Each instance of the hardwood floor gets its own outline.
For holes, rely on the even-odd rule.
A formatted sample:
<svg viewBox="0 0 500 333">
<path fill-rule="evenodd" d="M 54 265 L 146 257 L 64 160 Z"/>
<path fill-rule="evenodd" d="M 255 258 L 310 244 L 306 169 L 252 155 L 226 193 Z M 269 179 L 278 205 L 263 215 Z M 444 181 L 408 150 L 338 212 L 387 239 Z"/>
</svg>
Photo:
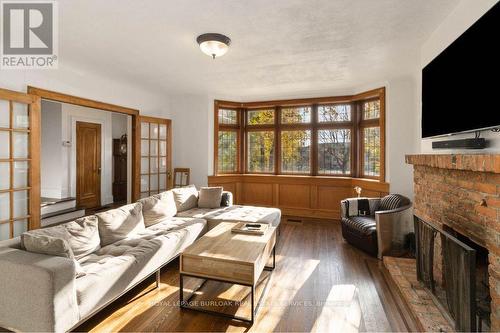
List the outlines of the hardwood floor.
<svg viewBox="0 0 500 333">
<path fill-rule="evenodd" d="M 380 262 L 347 244 L 342 238 L 339 223 L 334 221 L 323 222 L 284 223 L 278 240 L 276 256 L 276 268 L 272 274 L 264 272 L 258 287 L 256 300 L 263 291 L 264 296 L 253 325 L 216 316 L 178 308 L 179 290 L 178 260 L 162 271 L 160 289 L 154 289 L 154 276 L 81 325 L 76 331 L 106 332 L 115 331 L 206 331 L 267 332 L 276 331 L 311 332 L 406 331 L 414 329 L 414 324 L 407 319 L 399 298 L 392 290 L 391 282 L 386 280 Z M 201 305 L 202 301 L 217 300 L 217 310 L 249 317 L 248 288 L 213 282 L 206 282 L 193 299 Z M 185 287 L 193 289 L 199 285 L 199 280 L 185 281 Z"/>
</svg>

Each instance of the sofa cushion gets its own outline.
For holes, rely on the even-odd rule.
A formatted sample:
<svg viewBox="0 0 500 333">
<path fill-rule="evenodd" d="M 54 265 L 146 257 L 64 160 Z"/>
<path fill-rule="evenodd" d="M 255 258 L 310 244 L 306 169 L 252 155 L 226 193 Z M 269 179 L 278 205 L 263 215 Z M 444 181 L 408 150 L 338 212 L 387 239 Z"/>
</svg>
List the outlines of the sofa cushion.
<svg viewBox="0 0 500 333">
<path fill-rule="evenodd" d="M 222 195 L 223 189 L 222 187 L 202 187 L 199 192 L 198 205 L 199 208 L 217 208 L 221 206 Z"/>
<path fill-rule="evenodd" d="M 120 295 L 124 291 L 151 274 L 172 259 L 185 248 L 191 244 L 206 231 L 206 221 L 201 219 L 175 218 L 175 217 L 158 223 L 137 233 L 136 237 L 123 239 L 102 248 L 98 251 L 80 260 L 86 276 L 76 281 L 77 300 L 81 317 L 85 317 L 97 307 Z"/>
<path fill-rule="evenodd" d="M 26 232 L 21 235 L 22 242 L 25 249 L 29 252 L 44 254 L 53 256 L 57 256 L 64 257 L 74 260 L 76 272 L 76 277 L 81 277 L 85 274 L 82 268 L 76 259 L 75 260 L 74 254 L 70 246 L 66 240 L 61 238 L 58 238 L 42 234 L 38 234 L 29 232 Z"/>
<path fill-rule="evenodd" d="M 28 232 L 29 234 L 42 235 L 63 239 L 68 243 L 76 259 L 78 259 L 91 253 L 99 249 L 100 247 L 100 240 L 98 228 L 97 216 L 88 216 L 86 217 L 80 218 L 73 221 L 51 227 L 32 230 Z M 24 245 L 23 237 L 21 238 L 22 247 Z"/>
<path fill-rule="evenodd" d="M 173 189 L 172 191 L 174 195 L 175 203 L 176 203 L 177 211 L 180 212 L 197 207 L 198 201 L 198 192 L 194 184 L 186 187 Z"/>
<path fill-rule="evenodd" d="M 98 228 L 101 241 L 101 246 L 105 246 L 122 239 L 135 236 L 139 232 L 145 229 L 144 219 L 142 212 L 142 204 L 138 201 L 137 203 L 126 205 L 119 208 L 96 214 L 98 221 Z"/>
<path fill-rule="evenodd" d="M 177 210 L 172 191 L 167 191 L 139 200 L 143 207 L 142 211 L 143 211 L 144 222 L 146 227 L 153 225 L 160 222 L 165 219 L 175 216 Z"/>
<path fill-rule="evenodd" d="M 189 217 L 206 219 L 209 223 L 210 228 L 221 222 L 244 222 L 267 223 L 275 227 L 279 225 L 281 220 L 281 211 L 276 208 L 246 206 L 234 205 L 229 207 L 223 207 L 212 209 L 194 208 L 177 214 L 178 217 Z"/>
<path fill-rule="evenodd" d="M 389 194 L 381 199 L 379 209 L 382 210 L 386 211 L 387 210 L 391 210 L 399 208 L 409 204 L 410 203 L 409 199 L 399 194 Z"/>
</svg>

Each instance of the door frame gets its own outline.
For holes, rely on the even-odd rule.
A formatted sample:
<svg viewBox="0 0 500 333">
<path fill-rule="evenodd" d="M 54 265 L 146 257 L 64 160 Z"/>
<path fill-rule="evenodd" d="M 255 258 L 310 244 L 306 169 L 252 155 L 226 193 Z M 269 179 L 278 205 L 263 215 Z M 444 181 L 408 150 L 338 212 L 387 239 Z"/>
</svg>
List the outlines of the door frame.
<svg viewBox="0 0 500 333">
<path fill-rule="evenodd" d="M 41 99 L 76 105 L 86 107 L 129 115 L 132 117 L 132 153 L 131 155 L 133 160 L 132 167 L 132 189 L 131 193 L 133 202 L 139 199 L 140 187 L 140 129 L 139 110 L 112 104 L 89 99 L 58 92 L 48 90 L 31 86 L 27 87 L 28 94 L 36 96 Z M 38 159 L 37 171 L 39 175 L 40 169 L 40 160 Z M 41 118 L 39 114 L 37 120 L 39 128 L 40 126 Z M 38 143 L 37 154 L 40 155 L 40 147 Z M 38 194 L 38 202 L 40 199 L 40 194 Z M 40 214 L 40 209 L 38 209 L 38 214 Z"/>
<path fill-rule="evenodd" d="M 97 205 L 94 207 L 89 207 L 92 208 L 99 207 L 101 204 L 101 197 L 102 193 L 101 189 L 102 185 L 101 181 L 102 173 L 102 160 L 101 156 L 103 148 L 102 145 L 102 125 L 99 123 L 95 123 L 84 121 L 76 121 L 75 126 L 76 126 L 75 130 L 76 136 L 75 134 L 75 138 L 76 168 L 75 172 L 76 178 L 76 198 L 77 206 L 80 206 L 81 202 L 81 195 L 79 191 L 80 187 L 80 182 L 78 177 L 79 173 L 78 152 L 79 147 L 78 142 L 78 132 L 79 124 L 85 124 L 84 126 L 88 125 L 86 124 L 94 125 L 99 128 L 98 139 L 97 137 L 98 151 L 98 155 L 97 153 L 99 164 L 98 178 L 97 189 Z"/>
</svg>

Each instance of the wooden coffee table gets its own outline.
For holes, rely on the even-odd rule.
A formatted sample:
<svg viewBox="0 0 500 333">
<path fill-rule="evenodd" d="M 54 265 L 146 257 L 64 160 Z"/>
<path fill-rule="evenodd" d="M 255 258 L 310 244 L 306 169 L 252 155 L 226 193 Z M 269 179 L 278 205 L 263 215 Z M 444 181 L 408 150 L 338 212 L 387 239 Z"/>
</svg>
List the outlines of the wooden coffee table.
<svg viewBox="0 0 500 333">
<path fill-rule="evenodd" d="M 264 270 L 274 270 L 275 264 L 276 227 L 271 227 L 262 235 L 251 235 L 232 233 L 230 229 L 237 224 L 224 221 L 208 232 L 194 243 L 184 250 L 180 257 L 180 307 L 223 316 L 252 323 L 264 292 L 262 294 L 259 300 L 255 306 L 255 292 L 257 281 Z M 188 301 L 195 295 L 194 291 L 187 300 L 183 299 L 183 281 L 185 276 L 193 277 L 241 285 L 250 287 L 251 309 L 251 319 L 190 306 Z M 273 263 L 271 267 L 267 267 L 266 264 L 271 255 Z"/>
</svg>

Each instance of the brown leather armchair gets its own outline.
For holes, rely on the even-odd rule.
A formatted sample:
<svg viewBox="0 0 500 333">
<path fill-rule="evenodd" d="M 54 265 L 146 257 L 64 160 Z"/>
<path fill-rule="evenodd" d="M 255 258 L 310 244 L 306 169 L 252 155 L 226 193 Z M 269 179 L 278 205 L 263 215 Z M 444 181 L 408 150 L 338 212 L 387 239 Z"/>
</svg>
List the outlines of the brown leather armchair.
<svg viewBox="0 0 500 333">
<path fill-rule="evenodd" d="M 356 247 L 359 248 L 380 259 L 385 255 L 400 255 L 406 251 L 405 246 L 406 236 L 413 231 L 413 214 L 411 201 L 407 198 L 398 194 L 391 194 L 381 199 L 379 198 L 366 198 L 369 202 L 370 214 L 363 216 L 349 214 L 349 205 L 348 200 L 341 200 L 341 218 L 342 234 L 345 240 Z"/>
</svg>

